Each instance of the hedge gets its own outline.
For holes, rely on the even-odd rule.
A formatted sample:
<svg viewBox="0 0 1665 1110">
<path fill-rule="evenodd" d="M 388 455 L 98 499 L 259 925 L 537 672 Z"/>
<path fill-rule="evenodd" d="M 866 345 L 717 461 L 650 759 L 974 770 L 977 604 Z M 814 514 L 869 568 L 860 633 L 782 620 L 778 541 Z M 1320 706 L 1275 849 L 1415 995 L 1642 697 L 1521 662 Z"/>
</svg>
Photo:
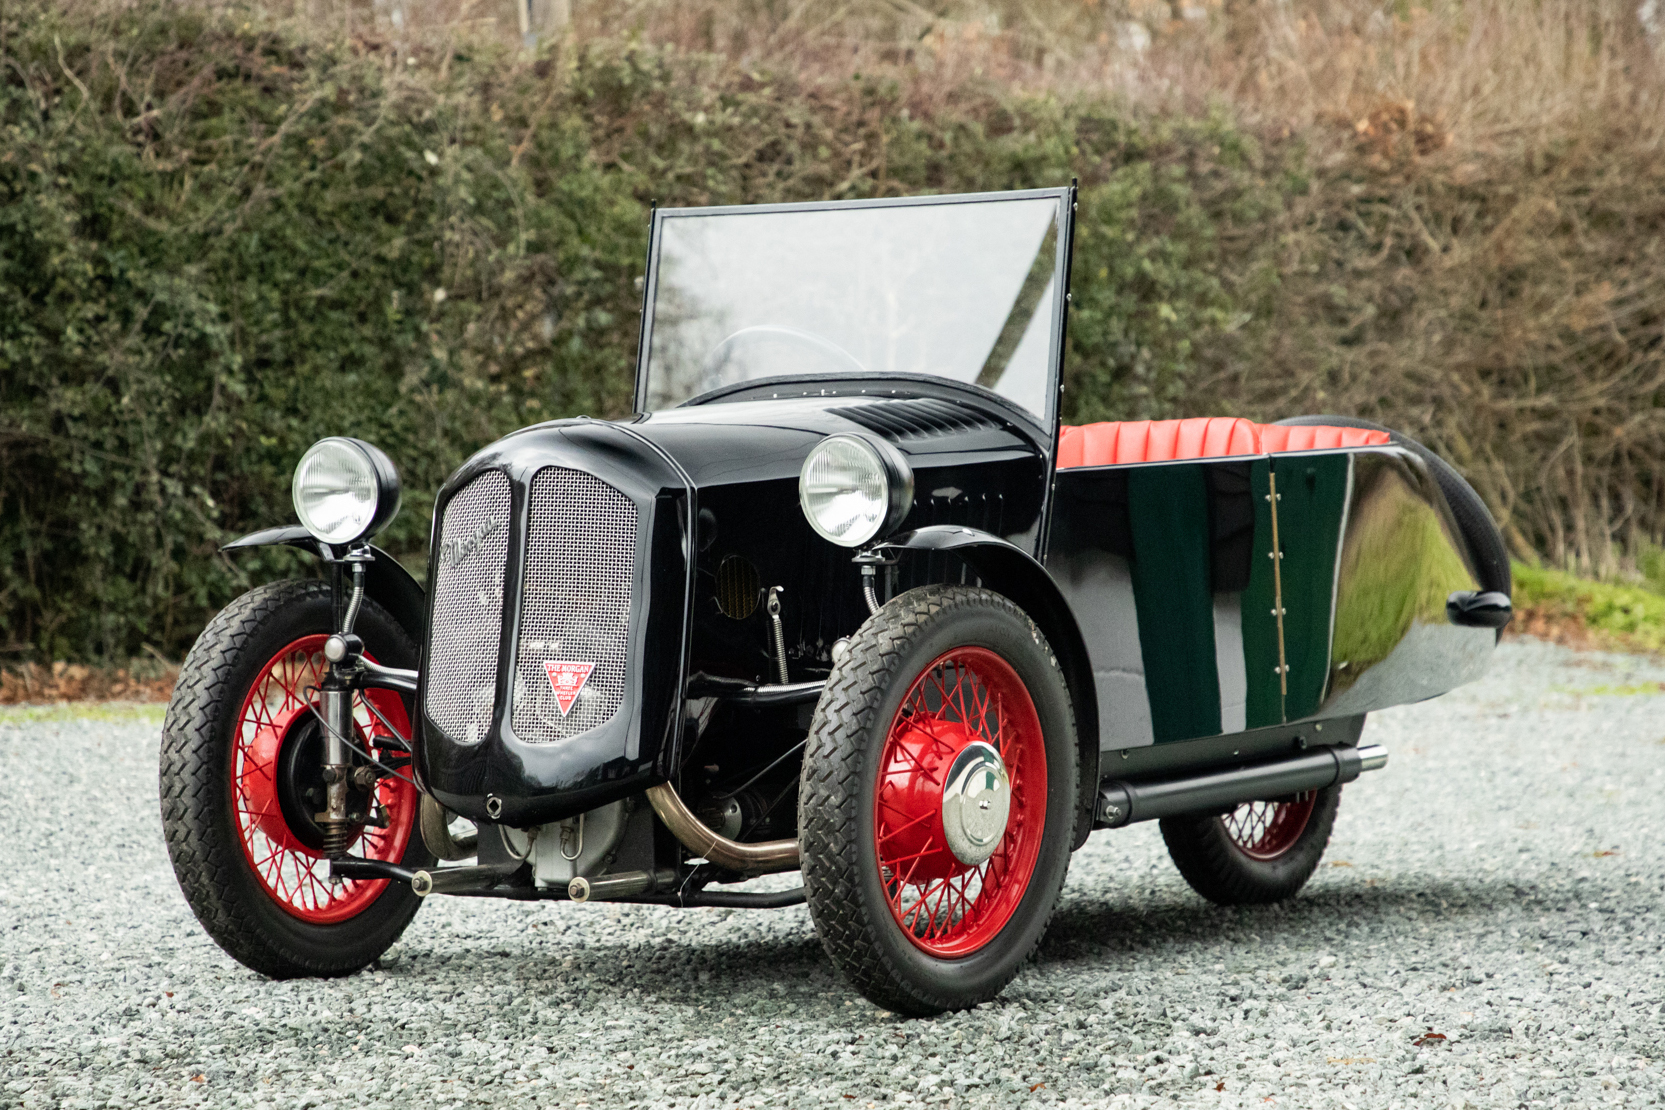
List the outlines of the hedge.
<svg viewBox="0 0 1665 1110">
<path fill-rule="evenodd" d="M 149 0 L 113 9 L 19 0 L 0 10 L 0 645 L 13 659 L 119 661 L 147 649 L 177 659 L 212 612 L 252 583 L 299 568 L 298 556 L 282 551 L 223 556 L 217 546 L 245 530 L 290 521 L 289 470 L 308 443 L 325 434 L 359 435 L 384 447 L 403 471 L 406 505 L 384 542 L 420 573 L 434 489 L 469 452 L 514 428 L 548 417 L 629 413 L 648 207 L 986 190 L 1082 182 L 1065 404 L 1069 420 L 1158 417 L 1223 410 L 1265 419 L 1334 404 L 1399 422 L 1452 452 L 1511 523 L 1516 548 L 1550 547 L 1565 512 L 1533 502 L 1524 464 L 1487 451 L 1507 437 L 1493 406 L 1467 425 L 1429 400 L 1493 371 L 1471 366 L 1427 373 L 1426 310 L 1404 280 L 1442 264 L 1401 232 L 1408 212 L 1441 236 L 1491 236 L 1509 213 L 1487 208 L 1486 182 L 1461 186 L 1399 158 L 1318 162 L 1307 135 L 1249 131 L 1223 105 L 1195 115 L 1134 114 L 1103 94 L 1064 97 L 967 80 L 922 101 L 919 85 L 887 72 L 834 83 L 754 70 L 712 57 L 606 39 L 526 59 L 486 46 L 404 54 L 360 40 L 331 41 L 297 25 Z M 1626 488 L 1654 497 L 1651 473 L 1632 471 Z M 1387 262 L 1356 282 L 1353 263 L 1368 256 Z M 1466 225 L 1433 219 L 1429 205 L 1462 213 Z"/>
</svg>

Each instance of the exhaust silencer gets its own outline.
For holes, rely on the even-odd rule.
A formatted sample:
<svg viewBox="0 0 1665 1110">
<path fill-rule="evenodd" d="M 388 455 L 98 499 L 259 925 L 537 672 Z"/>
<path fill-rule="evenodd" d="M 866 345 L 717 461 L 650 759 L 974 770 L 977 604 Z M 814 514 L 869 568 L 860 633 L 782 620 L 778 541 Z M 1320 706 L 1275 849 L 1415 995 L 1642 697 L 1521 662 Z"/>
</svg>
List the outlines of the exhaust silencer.
<svg viewBox="0 0 1665 1110">
<path fill-rule="evenodd" d="M 1251 801 L 1275 798 L 1353 781 L 1364 771 L 1379 769 L 1387 764 L 1388 752 L 1374 745 L 1361 748 L 1343 747 L 1325 748 L 1295 758 L 1168 781 L 1137 783 L 1118 781 L 1101 784 L 1096 815 L 1099 827 L 1120 827 L 1130 823 L 1230 807 Z"/>
</svg>

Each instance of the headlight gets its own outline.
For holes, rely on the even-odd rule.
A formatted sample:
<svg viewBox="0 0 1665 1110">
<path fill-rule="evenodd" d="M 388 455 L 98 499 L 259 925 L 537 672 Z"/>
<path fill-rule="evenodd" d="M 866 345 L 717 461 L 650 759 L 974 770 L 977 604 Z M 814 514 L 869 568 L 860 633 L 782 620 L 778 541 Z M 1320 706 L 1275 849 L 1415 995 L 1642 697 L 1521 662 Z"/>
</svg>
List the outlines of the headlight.
<svg viewBox="0 0 1665 1110">
<path fill-rule="evenodd" d="M 818 443 L 805 460 L 800 476 L 800 506 L 813 529 L 822 537 L 841 546 L 856 547 L 900 524 L 912 503 L 913 476 L 904 457 L 888 444 L 850 435 L 833 435 Z"/>
<path fill-rule="evenodd" d="M 388 523 L 399 510 L 400 488 L 396 471 L 387 456 L 372 444 L 345 437 L 330 437 L 316 443 L 305 453 L 294 473 L 292 492 L 294 506 L 301 523 L 320 541 L 338 546 L 370 537 Z"/>
</svg>

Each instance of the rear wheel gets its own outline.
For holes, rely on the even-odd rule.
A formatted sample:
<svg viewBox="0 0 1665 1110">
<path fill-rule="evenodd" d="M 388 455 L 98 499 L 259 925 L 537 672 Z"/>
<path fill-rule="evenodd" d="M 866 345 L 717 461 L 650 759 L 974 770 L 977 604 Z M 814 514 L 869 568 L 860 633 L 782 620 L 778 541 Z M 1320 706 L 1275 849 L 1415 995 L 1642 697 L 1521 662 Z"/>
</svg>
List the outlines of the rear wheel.
<svg viewBox="0 0 1665 1110">
<path fill-rule="evenodd" d="M 369 964 L 396 940 L 421 903 L 407 885 L 381 880 L 330 880 L 324 833 L 314 817 L 324 806 L 321 762 L 323 739 L 316 688 L 325 674 L 322 646 L 333 626 L 329 588 L 322 582 L 284 581 L 251 591 L 229 605 L 206 627 L 183 667 L 165 720 L 160 769 L 163 825 L 176 876 L 190 906 L 214 941 L 243 964 L 274 977 L 346 974 Z M 391 739 L 371 706 L 406 738 L 410 736 L 408 708 L 396 692 L 376 690 L 354 696 L 355 743 L 401 774 L 383 778 L 356 802 L 364 820 L 348 829 L 349 854 L 420 868 L 433 862 L 415 829 L 419 795 L 409 780 L 408 757 Z M 417 649 L 405 631 L 376 603 L 366 600 L 355 627 L 372 659 L 404 669 L 416 666 Z"/>
<path fill-rule="evenodd" d="M 892 1011 L 920 1015 L 967 1007 L 997 995 L 1034 950 L 1049 920 L 1068 864 L 1077 771 L 1073 713 L 1060 669 L 1041 633 L 1010 600 L 984 589 L 937 585 L 907 592 L 883 607 L 856 635 L 834 670 L 814 717 L 804 762 L 799 814 L 805 892 L 823 944 L 836 965 L 868 999 Z"/>
<path fill-rule="evenodd" d="M 1313 874 L 1328 843 L 1339 804 L 1340 784 L 1320 790 L 1304 792 L 1290 798 L 1244 803 L 1226 814 L 1165 818 L 1159 823 L 1171 857 L 1186 880 L 1200 895 L 1221 905 L 1271 903 L 1293 896 Z"/>
</svg>

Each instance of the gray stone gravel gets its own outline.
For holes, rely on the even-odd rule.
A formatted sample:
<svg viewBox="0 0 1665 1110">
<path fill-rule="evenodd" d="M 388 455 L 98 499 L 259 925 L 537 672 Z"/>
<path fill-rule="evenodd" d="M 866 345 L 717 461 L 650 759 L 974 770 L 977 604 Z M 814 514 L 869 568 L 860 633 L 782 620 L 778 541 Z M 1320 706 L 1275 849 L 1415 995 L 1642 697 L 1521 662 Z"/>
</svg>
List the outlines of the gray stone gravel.
<svg viewBox="0 0 1665 1110">
<path fill-rule="evenodd" d="M 1503 645 L 1490 678 L 1446 698 L 1373 716 L 1365 737 L 1392 750 L 1391 766 L 1348 789 L 1325 865 L 1300 897 L 1279 908 L 1218 910 L 1192 894 L 1168 862 L 1154 825 L 1097 834 L 1074 861 L 1059 912 L 1036 962 L 996 1001 L 964 1014 L 911 1022 L 877 1011 L 842 984 L 817 945 L 806 911 L 723 911 L 436 900 L 422 910 L 387 966 L 338 981 L 267 982 L 224 957 L 196 926 L 175 885 L 159 835 L 155 780 L 157 728 L 148 720 L 0 720 L 0 1108 L 165 1105 L 275 1107 L 875 1106 L 895 1102 L 978 1106 L 1109 1105 L 1384 1107 L 1642 1106 L 1665 1099 L 1665 866 L 1660 795 L 1665 788 L 1665 670 L 1648 661 L 1517 642 Z"/>
</svg>

